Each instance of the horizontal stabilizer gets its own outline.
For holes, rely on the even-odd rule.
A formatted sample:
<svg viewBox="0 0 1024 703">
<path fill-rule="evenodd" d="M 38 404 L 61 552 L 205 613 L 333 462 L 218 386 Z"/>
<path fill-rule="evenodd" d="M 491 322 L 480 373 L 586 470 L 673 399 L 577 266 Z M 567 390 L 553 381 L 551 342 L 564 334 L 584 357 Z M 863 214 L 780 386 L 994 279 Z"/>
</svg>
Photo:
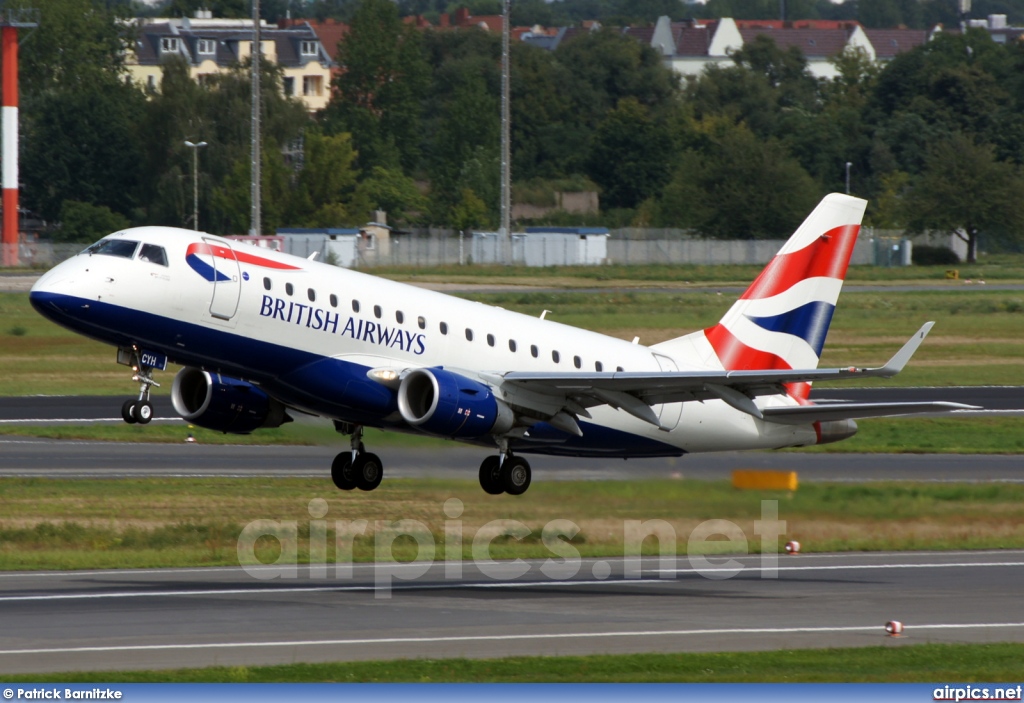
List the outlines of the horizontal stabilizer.
<svg viewBox="0 0 1024 703">
<path fill-rule="evenodd" d="M 890 402 L 868 403 L 830 403 L 826 405 L 809 405 L 790 407 L 782 407 L 761 409 L 766 421 L 782 424 L 803 424 L 851 419 L 949 412 L 959 410 L 975 410 L 980 408 L 975 406 L 952 402 L 943 402 Z"/>
</svg>

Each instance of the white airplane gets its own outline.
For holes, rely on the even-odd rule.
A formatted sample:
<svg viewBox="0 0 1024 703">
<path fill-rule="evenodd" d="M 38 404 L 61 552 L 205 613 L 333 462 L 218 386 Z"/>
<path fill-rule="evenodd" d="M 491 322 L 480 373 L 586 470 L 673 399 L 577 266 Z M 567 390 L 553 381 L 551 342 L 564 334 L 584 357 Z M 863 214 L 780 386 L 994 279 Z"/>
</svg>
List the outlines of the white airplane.
<svg viewBox="0 0 1024 703">
<path fill-rule="evenodd" d="M 242 434 L 290 422 L 289 409 L 332 419 L 338 432 L 351 436 L 351 447 L 333 460 L 332 477 L 338 488 L 372 490 L 380 484 L 384 465 L 361 441 L 366 426 L 446 437 L 497 448 L 480 464 L 480 485 L 489 494 L 521 494 L 531 485 L 531 468 L 521 453 L 595 457 L 663 457 L 695 452 L 793 447 L 835 442 L 854 435 L 856 418 L 948 411 L 972 406 L 939 402 L 813 404 L 807 399 L 811 381 L 895 376 L 902 369 L 933 326 L 927 322 L 882 368 L 816 368 L 867 202 L 834 193 L 823 200 L 717 325 L 650 347 L 202 233 L 166 227 L 139 227 L 113 233 L 44 274 L 32 288 L 29 300 L 40 314 L 80 334 L 117 346 L 119 362 L 132 366 L 141 392 L 121 408 L 126 422 L 149 423 L 152 371 L 165 369 L 169 360 L 182 366 L 172 385 L 173 406 L 188 422 L 219 431 Z"/>
</svg>

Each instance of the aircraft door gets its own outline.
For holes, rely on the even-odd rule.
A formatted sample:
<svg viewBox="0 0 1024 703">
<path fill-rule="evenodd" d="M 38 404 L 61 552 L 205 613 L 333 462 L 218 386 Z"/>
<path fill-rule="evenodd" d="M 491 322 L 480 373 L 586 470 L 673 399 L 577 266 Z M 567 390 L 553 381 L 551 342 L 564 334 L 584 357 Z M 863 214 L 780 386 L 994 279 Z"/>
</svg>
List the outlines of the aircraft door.
<svg viewBox="0 0 1024 703">
<path fill-rule="evenodd" d="M 682 403 L 666 403 L 653 406 L 653 409 L 660 419 L 663 426 L 668 429 L 674 429 L 677 425 L 681 415 Z M 655 353 L 651 353 L 658 364 L 661 371 L 666 372 L 674 372 L 679 370 L 674 360 L 669 357 Z"/>
<path fill-rule="evenodd" d="M 215 318 L 223 320 L 231 320 L 237 311 L 240 296 L 241 284 L 240 268 L 231 245 L 227 241 L 204 238 L 204 242 L 209 246 L 212 254 L 211 258 L 215 272 L 214 277 L 214 290 L 210 305 L 210 314 Z"/>
</svg>

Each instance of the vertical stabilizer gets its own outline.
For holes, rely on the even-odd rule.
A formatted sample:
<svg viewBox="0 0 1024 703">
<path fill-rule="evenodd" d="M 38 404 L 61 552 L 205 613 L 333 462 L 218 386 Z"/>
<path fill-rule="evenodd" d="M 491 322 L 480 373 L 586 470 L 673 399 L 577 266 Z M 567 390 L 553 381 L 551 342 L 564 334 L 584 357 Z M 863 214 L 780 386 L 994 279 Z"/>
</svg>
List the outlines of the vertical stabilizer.
<svg viewBox="0 0 1024 703">
<path fill-rule="evenodd" d="M 717 325 L 680 339 L 664 343 L 666 349 L 685 340 L 697 348 L 710 347 L 722 368 L 729 370 L 816 368 L 842 286 L 866 206 L 866 201 L 841 194 L 830 194 L 824 198 Z M 790 388 L 791 395 L 805 399 L 810 389 L 805 383 Z"/>
</svg>

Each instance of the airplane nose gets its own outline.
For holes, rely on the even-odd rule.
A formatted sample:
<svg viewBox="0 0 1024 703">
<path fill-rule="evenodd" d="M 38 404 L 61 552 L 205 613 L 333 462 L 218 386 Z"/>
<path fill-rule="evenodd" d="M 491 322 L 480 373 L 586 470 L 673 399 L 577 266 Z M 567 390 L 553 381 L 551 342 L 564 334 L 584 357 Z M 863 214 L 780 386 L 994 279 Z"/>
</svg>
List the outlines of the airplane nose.
<svg viewBox="0 0 1024 703">
<path fill-rule="evenodd" d="M 46 318 L 56 321 L 67 312 L 62 302 L 66 299 L 67 285 L 70 281 L 66 267 L 63 265 L 59 265 L 44 274 L 34 283 L 29 292 L 29 302 L 35 310 Z"/>
</svg>

